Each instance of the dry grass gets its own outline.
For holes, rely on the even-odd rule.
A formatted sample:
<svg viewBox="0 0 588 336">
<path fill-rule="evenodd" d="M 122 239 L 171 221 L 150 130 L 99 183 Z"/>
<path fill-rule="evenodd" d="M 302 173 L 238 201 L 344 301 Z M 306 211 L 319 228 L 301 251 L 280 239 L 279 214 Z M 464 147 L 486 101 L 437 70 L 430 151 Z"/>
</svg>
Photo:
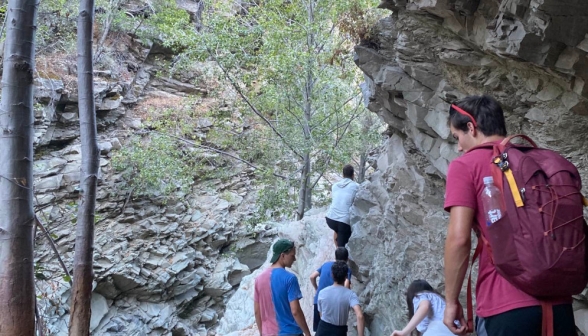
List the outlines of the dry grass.
<svg viewBox="0 0 588 336">
<path fill-rule="evenodd" d="M 71 73 L 70 70 L 76 63 L 75 55 L 71 55 L 64 53 L 55 53 L 53 54 L 38 55 L 36 59 L 36 77 L 55 79 L 59 79 L 63 81 L 64 86 L 66 90 L 71 92 L 77 90 L 77 80 L 76 75 Z"/>
<path fill-rule="evenodd" d="M 150 118 L 156 118 L 161 116 L 163 111 L 167 109 L 175 109 L 183 105 L 182 103 L 186 100 L 186 98 L 177 96 L 163 97 L 148 96 L 147 98 L 140 100 L 134 109 L 134 115 L 141 118 L 143 120 Z"/>
</svg>

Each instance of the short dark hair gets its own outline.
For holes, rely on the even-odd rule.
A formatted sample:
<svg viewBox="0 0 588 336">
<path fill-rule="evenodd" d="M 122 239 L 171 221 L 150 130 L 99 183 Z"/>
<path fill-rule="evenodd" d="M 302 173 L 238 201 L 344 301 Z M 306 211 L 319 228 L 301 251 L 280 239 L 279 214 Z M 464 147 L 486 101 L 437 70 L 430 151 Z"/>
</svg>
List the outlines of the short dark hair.
<svg viewBox="0 0 588 336">
<path fill-rule="evenodd" d="M 348 250 L 344 247 L 338 247 L 335 252 L 335 257 L 336 261 L 348 261 L 348 257 L 349 255 Z"/>
<path fill-rule="evenodd" d="M 331 271 L 334 282 L 341 285 L 344 284 L 346 279 L 347 279 L 349 270 L 347 263 L 343 261 L 336 261 L 332 266 Z"/>
<path fill-rule="evenodd" d="M 498 102 L 493 98 L 487 95 L 481 96 L 469 96 L 455 103 L 455 105 L 469 113 L 474 119 L 478 129 L 486 136 L 492 136 L 494 135 L 503 136 L 507 135 L 506 125 L 502 108 Z M 449 114 L 449 124 L 456 129 L 466 132 L 468 131 L 467 123 L 472 121 L 469 117 L 459 113 L 452 107 L 450 107 Z"/>
<path fill-rule="evenodd" d="M 343 167 L 343 177 L 346 178 L 352 178 L 354 174 L 354 170 L 353 166 L 348 164 Z"/>
</svg>

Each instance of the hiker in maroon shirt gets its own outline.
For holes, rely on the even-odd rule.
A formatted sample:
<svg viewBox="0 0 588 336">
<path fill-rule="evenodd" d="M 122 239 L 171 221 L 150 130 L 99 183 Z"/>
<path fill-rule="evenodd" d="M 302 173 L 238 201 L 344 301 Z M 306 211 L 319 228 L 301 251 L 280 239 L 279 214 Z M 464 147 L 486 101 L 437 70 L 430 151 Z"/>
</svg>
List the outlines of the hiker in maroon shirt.
<svg viewBox="0 0 588 336">
<path fill-rule="evenodd" d="M 471 229 L 481 230 L 482 235 L 487 234 L 487 227 L 477 223 L 486 223 L 480 195 L 484 187 L 483 177 L 492 176 L 490 163 L 493 157 L 492 148 L 482 148 L 469 152 L 474 146 L 502 141 L 507 135 L 503 111 L 498 102 L 487 96 L 470 96 L 453 105 L 450 109 L 449 123 L 452 135 L 458 143 L 458 150 L 466 154 L 451 162 L 448 171 L 444 208 L 450 213 L 449 224 L 445 247 L 446 306 L 444 322 L 454 334 L 462 335 L 466 333 L 466 321 L 463 314 L 463 308 L 458 300 L 469 264 L 471 245 Z M 479 260 L 479 272 L 476 290 L 476 315 L 484 318 L 485 328 L 488 336 L 542 336 L 542 310 L 538 300 L 517 288 L 500 275 L 492 264 L 491 256 L 485 247 L 483 248 Z M 570 296 L 555 300 L 554 307 L 554 336 L 576 336 L 576 330 Z M 483 334 L 481 329 L 477 334 Z M 455 324 L 456 319 L 461 323 Z"/>
</svg>

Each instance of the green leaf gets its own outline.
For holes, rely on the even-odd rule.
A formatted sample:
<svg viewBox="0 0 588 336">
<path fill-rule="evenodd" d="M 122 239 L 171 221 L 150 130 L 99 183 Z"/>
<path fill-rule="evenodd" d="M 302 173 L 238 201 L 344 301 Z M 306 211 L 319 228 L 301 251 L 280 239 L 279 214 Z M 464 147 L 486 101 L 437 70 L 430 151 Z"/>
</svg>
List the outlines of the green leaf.
<svg viewBox="0 0 588 336">
<path fill-rule="evenodd" d="M 62 277 L 64 281 L 69 283 L 70 281 L 71 283 L 71 276 L 67 275 L 65 275 Z"/>
</svg>

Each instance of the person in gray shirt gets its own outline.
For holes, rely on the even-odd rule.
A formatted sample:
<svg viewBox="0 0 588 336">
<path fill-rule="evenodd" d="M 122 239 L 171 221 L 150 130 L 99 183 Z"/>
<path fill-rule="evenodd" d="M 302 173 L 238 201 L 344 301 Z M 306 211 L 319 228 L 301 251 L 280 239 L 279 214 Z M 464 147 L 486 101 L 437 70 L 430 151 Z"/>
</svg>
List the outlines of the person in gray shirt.
<svg viewBox="0 0 588 336">
<path fill-rule="evenodd" d="M 325 288 L 318 294 L 317 307 L 321 318 L 315 336 L 346 336 L 348 329 L 347 324 L 350 309 L 354 309 L 357 319 L 358 336 L 364 336 L 364 318 L 357 295 L 351 290 L 344 286 L 348 273 L 348 265 L 343 261 L 336 261 L 331 268 L 332 276 L 334 283 L 333 285 Z"/>
</svg>

